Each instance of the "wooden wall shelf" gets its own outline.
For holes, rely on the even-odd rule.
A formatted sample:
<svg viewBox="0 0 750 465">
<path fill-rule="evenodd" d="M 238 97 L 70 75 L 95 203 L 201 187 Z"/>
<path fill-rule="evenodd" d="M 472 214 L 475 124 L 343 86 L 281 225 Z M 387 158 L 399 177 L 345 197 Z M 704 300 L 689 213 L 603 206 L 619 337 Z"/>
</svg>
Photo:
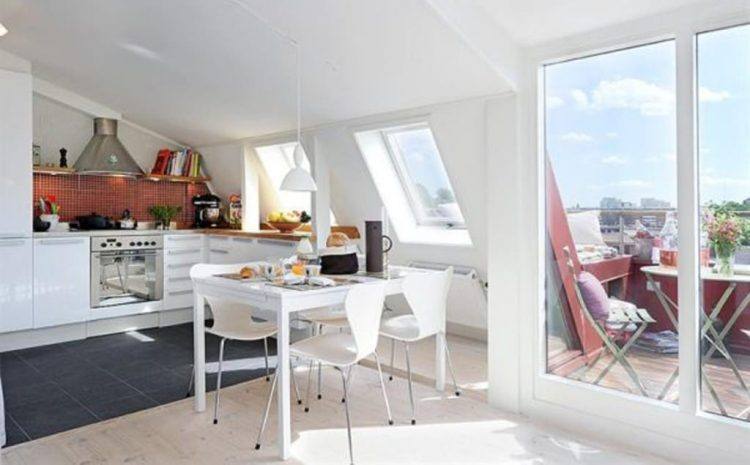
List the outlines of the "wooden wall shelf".
<svg viewBox="0 0 750 465">
<path fill-rule="evenodd" d="M 36 175 L 37 173 L 41 174 L 62 175 L 71 175 L 76 174 L 73 168 L 48 167 L 42 166 L 34 166 L 33 171 Z"/>
<path fill-rule="evenodd" d="M 210 181 L 210 177 L 189 177 L 181 176 L 161 175 L 147 174 L 141 179 L 146 179 L 155 182 L 170 182 L 193 183 L 205 183 Z M 71 168 L 48 167 L 40 166 L 36 166 L 32 169 L 34 174 L 61 175 L 79 175 Z"/>
<path fill-rule="evenodd" d="M 154 181 L 167 181 L 172 182 L 195 183 L 204 183 L 210 181 L 210 177 L 189 177 L 183 176 L 163 175 L 147 174 L 145 178 Z"/>
</svg>

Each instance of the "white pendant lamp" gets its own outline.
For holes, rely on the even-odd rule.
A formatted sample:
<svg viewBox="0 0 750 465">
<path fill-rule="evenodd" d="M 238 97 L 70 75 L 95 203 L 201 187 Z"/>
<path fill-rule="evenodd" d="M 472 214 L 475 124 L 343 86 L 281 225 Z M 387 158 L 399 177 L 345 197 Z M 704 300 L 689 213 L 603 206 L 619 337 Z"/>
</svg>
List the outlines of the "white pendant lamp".
<svg viewBox="0 0 750 465">
<path fill-rule="evenodd" d="M 296 44 L 297 72 L 297 144 L 295 148 L 293 156 L 294 166 L 286 175 L 282 181 L 280 189 L 287 191 L 313 192 L 317 190 L 316 184 L 310 173 L 302 167 L 303 161 L 306 156 L 301 140 L 301 57 L 299 44 Z"/>
</svg>

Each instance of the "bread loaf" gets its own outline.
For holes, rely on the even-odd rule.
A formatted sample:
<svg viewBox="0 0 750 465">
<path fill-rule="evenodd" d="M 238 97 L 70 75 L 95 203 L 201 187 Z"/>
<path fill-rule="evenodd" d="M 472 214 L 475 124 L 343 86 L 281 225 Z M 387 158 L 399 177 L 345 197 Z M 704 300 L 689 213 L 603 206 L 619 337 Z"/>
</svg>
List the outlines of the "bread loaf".
<svg viewBox="0 0 750 465">
<path fill-rule="evenodd" d="M 349 238 L 344 233 L 340 232 L 332 232 L 328 237 L 326 243 L 326 247 L 340 247 L 345 246 L 349 244 Z"/>
</svg>

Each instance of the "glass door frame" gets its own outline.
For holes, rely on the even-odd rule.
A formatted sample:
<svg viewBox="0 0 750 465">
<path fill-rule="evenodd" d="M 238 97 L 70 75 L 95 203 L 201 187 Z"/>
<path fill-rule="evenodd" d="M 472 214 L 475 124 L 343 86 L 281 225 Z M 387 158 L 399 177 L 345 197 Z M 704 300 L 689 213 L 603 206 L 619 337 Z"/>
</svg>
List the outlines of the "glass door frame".
<svg viewBox="0 0 750 465">
<path fill-rule="evenodd" d="M 537 260 L 529 260 L 522 270 L 530 278 L 528 286 L 521 285 L 522 296 L 536 311 L 521 317 L 528 346 L 520 345 L 521 382 L 520 411 L 566 425 L 594 428 L 604 434 L 618 432 L 613 423 L 640 432 L 644 430 L 662 437 L 727 448 L 746 446 L 750 423 L 703 412 L 700 407 L 699 305 L 700 287 L 698 276 L 699 207 L 698 190 L 696 46 L 698 33 L 744 24 L 750 21 L 750 10 L 721 11 L 712 10 L 700 12 L 685 10 L 678 14 L 634 22 L 623 27 L 588 35 L 555 47 L 542 47 L 530 51 L 524 70 L 529 85 L 520 89 L 522 113 L 525 109 L 532 116 L 520 122 L 520 134 L 528 134 L 520 149 L 536 156 L 522 157 L 522 179 L 536 179 L 529 187 L 521 186 L 523 198 L 529 199 L 522 209 L 527 212 L 522 227 L 537 239 L 527 252 Z M 679 329 L 679 401 L 676 405 L 571 380 L 546 373 L 545 328 L 545 252 L 546 226 L 544 158 L 545 154 L 545 122 L 544 65 L 671 39 L 675 41 L 676 53 L 677 202 L 679 229 L 678 299 L 680 308 Z"/>
</svg>

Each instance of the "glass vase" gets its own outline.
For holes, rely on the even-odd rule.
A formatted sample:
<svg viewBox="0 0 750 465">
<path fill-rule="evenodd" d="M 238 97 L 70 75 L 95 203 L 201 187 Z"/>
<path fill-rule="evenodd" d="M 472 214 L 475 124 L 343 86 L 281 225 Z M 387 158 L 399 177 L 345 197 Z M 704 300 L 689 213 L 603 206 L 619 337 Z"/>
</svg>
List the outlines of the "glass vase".
<svg viewBox="0 0 750 465">
<path fill-rule="evenodd" d="M 734 274 L 735 254 L 733 253 L 726 253 L 728 254 L 717 255 L 716 259 L 717 259 L 716 267 L 718 274 L 731 276 Z"/>
</svg>

